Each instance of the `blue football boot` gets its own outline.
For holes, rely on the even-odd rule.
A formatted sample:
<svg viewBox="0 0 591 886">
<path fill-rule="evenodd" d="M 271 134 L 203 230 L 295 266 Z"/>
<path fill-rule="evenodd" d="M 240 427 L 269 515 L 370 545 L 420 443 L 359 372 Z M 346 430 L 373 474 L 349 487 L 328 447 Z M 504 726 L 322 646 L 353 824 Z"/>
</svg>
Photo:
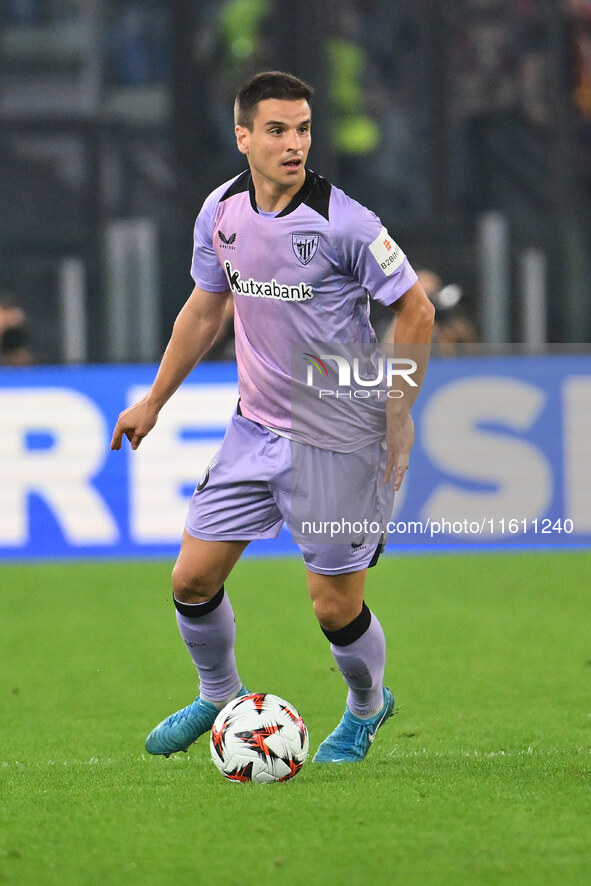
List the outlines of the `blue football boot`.
<svg viewBox="0 0 591 886">
<path fill-rule="evenodd" d="M 210 731 L 219 710 L 214 704 L 197 696 L 191 704 L 168 717 L 155 727 L 148 736 L 145 743 L 146 750 L 151 754 L 169 756 L 173 753 L 184 751 L 203 734 Z M 249 694 L 247 689 L 242 685 L 237 696 L 243 696 Z"/>
<path fill-rule="evenodd" d="M 359 762 L 365 758 L 378 730 L 382 725 L 393 714 L 394 699 L 393 694 L 388 688 L 384 687 L 383 692 L 384 703 L 382 708 L 374 717 L 367 719 L 362 719 L 353 714 L 347 706 L 341 721 L 334 731 L 322 742 L 313 758 L 313 762 L 324 763 Z"/>
</svg>

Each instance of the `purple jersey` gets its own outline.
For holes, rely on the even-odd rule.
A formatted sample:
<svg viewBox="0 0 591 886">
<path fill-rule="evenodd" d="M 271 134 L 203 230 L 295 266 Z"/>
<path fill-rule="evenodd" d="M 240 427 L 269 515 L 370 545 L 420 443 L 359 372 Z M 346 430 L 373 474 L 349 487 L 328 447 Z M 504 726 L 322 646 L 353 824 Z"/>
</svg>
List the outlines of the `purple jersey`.
<svg viewBox="0 0 591 886">
<path fill-rule="evenodd" d="M 365 404 L 363 420 L 346 431 L 347 441 L 342 443 L 342 429 L 327 430 L 329 423 L 312 416 L 308 422 L 305 408 L 300 408 L 297 421 L 293 419 L 294 370 L 292 344 L 304 343 L 303 354 L 311 343 L 328 342 L 332 345 L 375 342 L 375 335 L 370 323 L 368 294 L 386 306 L 392 304 L 418 280 L 406 257 L 373 213 L 318 175 L 308 169 L 303 186 L 284 210 L 276 215 L 263 214 L 257 207 L 249 170 L 219 187 L 207 198 L 195 224 L 192 275 L 197 286 L 211 292 L 232 291 L 234 297 L 236 345 L 242 414 L 250 419 L 312 445 L 348 451 L 383 433 L 384 401 Z M 302 361 L 301 387 L 307 383 Z"/>
</svg>

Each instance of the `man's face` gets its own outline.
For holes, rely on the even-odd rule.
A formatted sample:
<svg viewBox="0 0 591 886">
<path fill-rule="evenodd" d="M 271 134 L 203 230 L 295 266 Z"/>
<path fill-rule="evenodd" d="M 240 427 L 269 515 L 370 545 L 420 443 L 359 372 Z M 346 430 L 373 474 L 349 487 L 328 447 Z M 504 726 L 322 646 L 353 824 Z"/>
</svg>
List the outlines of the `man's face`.
<svg viewBox="0 0 591 886">
<path fill-rule="evenodd" d="M 311 113 L 307 100 L 287 100 L 267 99 L 259 102 L 251 131 L 244 126 L 236 126 L 238 149 L 248 157 L 255 185 L 264 182 L 280 190 L 299 189 L 305 178 L 305 165 L 311 142 Z"/>
</svg>

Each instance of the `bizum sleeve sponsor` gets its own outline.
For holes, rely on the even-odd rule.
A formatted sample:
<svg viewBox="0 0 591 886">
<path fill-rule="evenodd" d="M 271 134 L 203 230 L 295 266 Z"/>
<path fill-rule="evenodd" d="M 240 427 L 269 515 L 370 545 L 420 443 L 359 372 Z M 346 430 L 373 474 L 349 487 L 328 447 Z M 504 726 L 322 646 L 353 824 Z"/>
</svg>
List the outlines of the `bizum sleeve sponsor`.
<svg viewBox="0 0 591 886">
<path fill-rule="evenodd" d="M 268 298 L 289 301 L 302 301 L 312 299 L 314 295 L 311 286 L 303 282 L 293 285 L 284 285 L 273 279 L 269 281 L 257 281 L 252 278 L 242 280 L 239 269 L 234 269 L 229 261 L 225 261 L 224 266 L 232 292 L 246 296 Z"/>
<path fill-rule="evenodd" d="M 401 266 L 405 258 L 405 254 L 400 247 L 390 236 L 386 228 L 382 227 L 379 235 L 369 246 L 370 251 L 382 269 L 385 275 L 389 276 Z"/>
</svg>

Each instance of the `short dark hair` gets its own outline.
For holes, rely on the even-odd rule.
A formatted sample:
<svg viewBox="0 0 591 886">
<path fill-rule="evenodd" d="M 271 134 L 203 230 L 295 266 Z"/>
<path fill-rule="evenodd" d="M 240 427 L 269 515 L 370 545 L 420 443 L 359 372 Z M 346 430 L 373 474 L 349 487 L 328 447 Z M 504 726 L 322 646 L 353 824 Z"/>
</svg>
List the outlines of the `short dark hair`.
<svg viewBox="0 0 591 886">
<path fill-rule="evenodd" d="M 298 78 L 290 74 L 278 71 L 261 72 L 244 84 L 237 93 L 234 108 L 235 124 L 243 126 L 252 131 L 254 119 L 258 104 L 261 100 L 272 99 L 287 100 L 291 101 L 305 99 L 310 105 L 315 91 L 312 87 Z"/>
</svg>

